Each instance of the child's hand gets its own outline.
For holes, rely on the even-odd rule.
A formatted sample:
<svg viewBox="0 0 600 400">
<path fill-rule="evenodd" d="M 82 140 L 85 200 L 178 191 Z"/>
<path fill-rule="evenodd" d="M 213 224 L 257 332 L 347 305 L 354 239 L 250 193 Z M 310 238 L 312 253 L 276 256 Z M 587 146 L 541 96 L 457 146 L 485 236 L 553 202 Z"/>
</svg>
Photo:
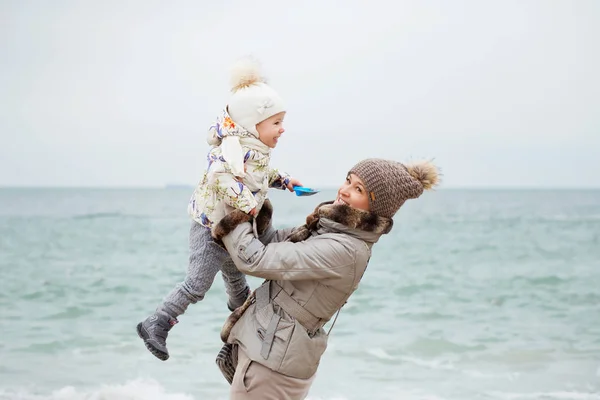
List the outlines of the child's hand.
<svg viewBox="0 0 600 400">
<path fill-rule="evenodd" d="M 294 190 L 293 187 L 296 186 L 303 186 L 301 182 L 298 180 L 292 177 L 287 185 L 287 189 L 291 192 L 295 191 Z"/>
<path fill-rule="evenodd" d="M 255 215 L 256 217 L 256 207 L 251 210 L 250 211 L 248 214 L 254 217 Z"/>
</svg>

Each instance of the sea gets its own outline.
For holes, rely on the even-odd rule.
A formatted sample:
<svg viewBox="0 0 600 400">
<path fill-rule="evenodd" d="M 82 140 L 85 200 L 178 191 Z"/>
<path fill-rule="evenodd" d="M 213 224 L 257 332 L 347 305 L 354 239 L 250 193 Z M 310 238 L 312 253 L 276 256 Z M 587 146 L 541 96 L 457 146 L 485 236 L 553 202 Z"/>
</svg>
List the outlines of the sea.
<svg viewBox="0 0 600 400">
<path fill-rule="evenodd" d="M 407 202 L 396 215 L 394 229 L 374 246 L 373 255 L 360 286 L 340 312 L 308 398 L 312 400 L 413 399 L 446 400 L 600 400 L 600 190 L 440 189 Z M 187 267 L 189 220 L 185 209 L 193 188 L 173 187 L 149 189 L 101 188 L 0 188 L 0 400 L 180 400 L 227 399 L 229 387 L 214 362 L 221 345 L 219 332 L 228 312 L 222 279 L 218 276 L 204 301 L 191 306 L 168 336 L 170 359 L 164 363 L 149 354 L 134 329 L 184 276 Z M 299 226 L 318 203 L 335 198 L 335 190 L 324 190 L 313 197 L 297 197 L 290 192 L 271 191 L 275 227 Z M 250 277 L 253 289 L 262 281 Z"/>
</svg>

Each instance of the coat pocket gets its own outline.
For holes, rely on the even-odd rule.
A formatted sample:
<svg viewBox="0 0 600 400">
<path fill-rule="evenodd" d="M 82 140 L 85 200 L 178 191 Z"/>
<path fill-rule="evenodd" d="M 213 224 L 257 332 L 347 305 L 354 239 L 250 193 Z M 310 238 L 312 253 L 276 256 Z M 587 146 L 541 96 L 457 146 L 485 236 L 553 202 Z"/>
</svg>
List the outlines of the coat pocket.
<svg viewBox="0 0 600 400">
<path fill-rule="evenodd" d="M 280 373 L 302 379 L 307 379 L 313 376 L 316 372 L 322 356 L 327 347 L 328 336 L 322 328 L 313 336 L 309 335 L 306 330 L 296 321 L 297 325 L 289 342 L 289 348 L 284 361 L 281 366 Z"/>
<path fill-rule="evenodd" d="M 255 333 L 260 343 L 261 348 L 258 349 L 261 357 L 265 361 L 264 365 L 268 365 L 271 369 L 278 370 L 280 365 L 283 360 L 288 349 L 290 340 L 295 328 L 294 322 L 286 320 L 274 312 L 272 303 L 260 309 L 256 309 L 255 316 Z"/>
</svg>

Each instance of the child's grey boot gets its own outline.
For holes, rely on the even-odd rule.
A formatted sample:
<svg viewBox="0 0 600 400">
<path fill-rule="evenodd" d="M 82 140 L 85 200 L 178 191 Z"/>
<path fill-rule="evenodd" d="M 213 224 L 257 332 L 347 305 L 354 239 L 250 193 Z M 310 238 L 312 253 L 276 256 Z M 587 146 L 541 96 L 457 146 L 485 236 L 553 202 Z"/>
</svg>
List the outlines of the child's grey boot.
<svg viewBox="0 0 600 400">
<path fill-rule="evenodd" d="M 159 359 L 165 361 L 170 357 L 166 345 L 166 340 L 170 329 L 179 321 L 176 319 L 160 313 L 155 313 L 142 322 L 137 325 L 137 332 L 139 336 L 143 340 L 145 345 L 150 352 Z"/>
</svg>

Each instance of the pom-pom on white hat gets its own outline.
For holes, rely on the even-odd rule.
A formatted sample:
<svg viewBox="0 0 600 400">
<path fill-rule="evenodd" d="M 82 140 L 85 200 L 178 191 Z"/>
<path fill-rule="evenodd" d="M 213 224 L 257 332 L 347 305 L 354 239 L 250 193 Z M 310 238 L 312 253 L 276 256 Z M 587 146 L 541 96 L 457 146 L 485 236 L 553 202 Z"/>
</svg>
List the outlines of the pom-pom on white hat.
<svg viewBox="0 0 600 400">
<path fill-rule="evenodd" d="M 228 111 L 233 121 L 250 132 L 258 136 L 256 129 L 256 125 L 276 114 L 285 111 L 285 106 L 281 98 L 266 82 L 260 71 L 260 66 L 258 62 L 251 58 L 245 58 L 238 61 L 233 67 L 231 71 L 231 85 L 233 94 L 229 100 L 228 105 Z"/>
</svg>

